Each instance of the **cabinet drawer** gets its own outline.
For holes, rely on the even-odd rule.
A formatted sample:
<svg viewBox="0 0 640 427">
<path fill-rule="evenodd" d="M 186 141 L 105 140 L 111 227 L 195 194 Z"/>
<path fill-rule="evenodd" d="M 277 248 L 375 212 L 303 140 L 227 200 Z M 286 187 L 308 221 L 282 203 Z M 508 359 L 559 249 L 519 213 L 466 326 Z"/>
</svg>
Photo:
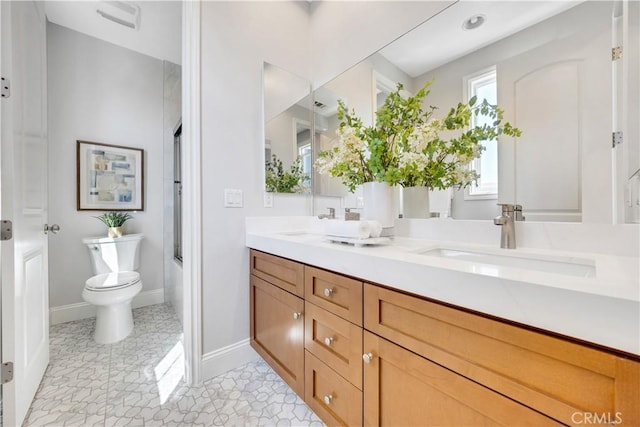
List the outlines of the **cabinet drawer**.
<svg viewBox="0 0 640 427">
<path fill-rule="evenodd" d="M 362 392 L 323 363 L 309 352 L 305 351 L 305 401 L 312 410 L 329 426 L 362 426 Z"/>
<path fill-rule="evenodd" d="M 360 390 L 362 387 L 362 328 L 308 302 L 305 302 L 305 348 L 327 365 L 353 384 Z"/>
<path fill-rule="evenodd" d="M 250 325 L 251 345 L 298 395 L 303 396 L 304 392 L 304 344 L 303 340 L 304 324 L 302 315 L 304 306 L 303 300 L 251 274 L 250 279 Z"/>
<path fill-rule="evenodd" d="M 569 425 L 575 413 L 609 414 L 613 417 L 620 412 L 625 424 L 630 425 L 639 422 L 638 393 L 630 390 L 640 390 L 638 363 L 598 350 L 510 324 L 376 286 L 365 284 L 365 328 L 441 365 Z"/>
<path fill-rule="evenodd" d="M 364 421 L 367 426 L 491 426 L 497 425 L 512 426 L 552 426 L 560 424 L 545 416 L 447 369 L 366 331 L 364 335 L 364 344 L 365 352 L 370 352 L 372 356 L 369 363 L 364 363 Z"/>
<path fill-rule="evenodd" d="M 285 290 L 301 297 L 304 295 L 304 269 L 303 265 L 297 262 L 260 252 L 255 250 L 250 250 L 250 273 Z"/>
<path fill-rule="evenodd" d="M 362 327 L 362 282 L 323 270 L 312 267 L 306 266 L 304 268 L 305 294 L 305 299 L 322 308 L 331 312 Z"/>
</svg>

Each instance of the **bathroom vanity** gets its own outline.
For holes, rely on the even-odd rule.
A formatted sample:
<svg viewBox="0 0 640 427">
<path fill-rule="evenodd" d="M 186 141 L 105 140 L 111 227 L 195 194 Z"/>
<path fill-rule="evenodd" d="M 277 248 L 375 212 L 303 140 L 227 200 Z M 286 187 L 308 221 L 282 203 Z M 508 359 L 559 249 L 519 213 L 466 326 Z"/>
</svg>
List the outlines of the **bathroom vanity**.
<svg viewBox="0 0 640 427">
<path fill-rule="evenodd" d="M 439 259 L 422 261 L 424 248 L 432 244 L 418 239 L 397 238 L 386 247 L 354 247 L 328 243 L 320 236 L 304 232 L 247 232 L 250 255 L 251 345 L 328 425 L 516 425 L 640 424 L 640 357 L 634 324 L 626 331 L 609 330 L 609 335 L 618 335 L 627 346 L 598 337 L 600 332 L 560 325 L 555 306 L 565 304 L 567 318 L 578 311 L 566 301 L 578 301 L 584 311 L 590 311 L 590 299 L 597 298 L 608 315 L 607 303 L 620 308 L 619 316 L 637 316 L 637 301 L 571 290 L 571 283 L 597 286 L 599 277 L 589 277 L 589 272 L 550 274 L 526 271 L 528 279 L 515 277 L 521 268 L 498 269 L 491 274 L 472 272 L 482 263 Z M 544 285 L 534 282 L 546 279 L 558 281 Z M 597 312 L 586 313 L 601 322 Z"/>
</svg>

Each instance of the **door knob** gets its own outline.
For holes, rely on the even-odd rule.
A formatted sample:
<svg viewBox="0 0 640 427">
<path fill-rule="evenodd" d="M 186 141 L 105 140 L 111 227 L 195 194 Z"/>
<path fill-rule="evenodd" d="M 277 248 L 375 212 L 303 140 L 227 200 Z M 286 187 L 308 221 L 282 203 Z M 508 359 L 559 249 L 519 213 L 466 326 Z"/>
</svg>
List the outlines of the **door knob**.
<svg viewBox="0 0 640 427">
<path fill-rule="evenodd" d="M 44 224 L 44 233 L 47 234 L 50 232 L 54 234 L 57 234 L 60 230 L 60 226 L 57 224 L 48 225 L 50 224 Z"/>
<path fill-rule="evenodd" d="M 363 361 L 366 363 L 370 363 L 373 359 L 374 357 L 372 353 L 367 353 L 363 355 Z"/>
<path fill-rule="evenodd" d="M 301 319 L 299 318 L 303 315 L 302 314 L 298 312 L 294 312 L 293 315 L 293 319 L 296 320 Z"/>
</svg>

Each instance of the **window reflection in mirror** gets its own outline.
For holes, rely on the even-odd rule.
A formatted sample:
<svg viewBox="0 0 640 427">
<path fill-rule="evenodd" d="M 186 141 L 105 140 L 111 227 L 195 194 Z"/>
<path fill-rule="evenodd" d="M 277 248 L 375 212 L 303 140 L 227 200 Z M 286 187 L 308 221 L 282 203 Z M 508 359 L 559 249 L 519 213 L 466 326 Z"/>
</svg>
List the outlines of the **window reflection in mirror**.
<svg viewBox="0 0 640 427">
<path fill-rule="evenodd" d="M 265 136 L 265 191 L 272 192 L 299 194 L 310 194 L 312 173 L 311 166 L 311 148 L 312 140 L 310 131 L 312 115 L 310 84 L 307 80 L 288 71 L 269 63 L 264 63 L 263 74 L 264 96 Z"/>
<path fill-rule="evenodd" d="M 442 117 L 449 108 L 468 99 L 469 82 L 482 77 L 489 67 L 495 67 L 494 94 L 500 107 L 505 110 L 505 119 L 523 131 L 517 142 L 502 137 L 497 145 L 488 142 L 484 157 L 474 165 L 482 174 L 480 185 L 469 192 L 451 190 L 450 212 L 455 219 L 490 219 L 498 214 L 497 202 L 522 204 L 527 220 L 578 221 L 610 223 L 626 201 L 619 200 L 631 193 L 620 190 L 632 184 L 635 161 L 629 161 L 629 153 L 638 153 L 638 137 L 629 141 L 626 149 L 618 154 L 620 171 L 613 171 L 611 146 L 613 81 L 611 69 L 612 28 L 622 20 L 612 18 L 615 2 L 480 2 L 459 2 L 344 73 L 317 91 L 329 89 L 363 119 L 372 121 L 377 108 L 398 81 L 413 93 L 428 80 L 435 79 L 425 103 L 441 108 L 433 117 Z M 628 97 L 620 109 L 638 113 L 638 41 L 626 40 L 632 47 L 626 57 Z M 628 40 L 638 33 L 638 3 L 630 2 L 626 16 Z M 471 31 L 462 29 L 464 21 L 478 14 L 486 16 L 485 24 Z M 336 188 L 321 185 L 316 188 L 318 195 L 340 196 Z M 627 120 L 626 126 L 632 135 L 637 135 L 638 120 Z M 328 134 L 318 144 L 319 150 L 326 150 L 334 134 Z M 341 199 L 346 208 L 357 203 L 357 194 Z M 483 81 L 476 81 L 478 96 L 483 89 Z M 497 180 L 495 163 L 498 156 Z"/>
</svg>

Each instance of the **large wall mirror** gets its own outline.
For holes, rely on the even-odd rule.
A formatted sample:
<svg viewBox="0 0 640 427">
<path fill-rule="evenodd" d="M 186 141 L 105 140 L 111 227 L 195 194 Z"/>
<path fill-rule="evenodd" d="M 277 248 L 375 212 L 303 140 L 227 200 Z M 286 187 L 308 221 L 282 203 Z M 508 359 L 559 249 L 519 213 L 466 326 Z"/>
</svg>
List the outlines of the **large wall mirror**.
<svg viewBox="0 0 640 427">
<path fill-rule="evenodd" d="M 425 103 L 439 107 L 443 115 L 450 108 L 476 94 L 498 104 L 505 112 L 505 119 L 521 129 L 524 135 L 515 142 L 507 138 L 486 149 L 481 160 L 472 165 L 480 171 L 482 188 L 444 191 L 433 195 L 440 214 L 461 219 L 491 219 L 498 214 L 497 202 L 522 204 L 527 220 L 600 222 L 633 222 L 634 214 L 631 206 L 638 203 L 638 139 L 640 89 L 638 82 L 640 5 L 636 2 L 543 2 L 474 2 L 457 3 L 347 71 L 314 92 L 316 125 L 314 135 L 316 150 L 326 150 L 335 142 L 337 125 L 336 104 L 340 98 L 363 119 L 373 121 L 376 109 L 399 81 L 412 94 L 428 80 L 435 79 Z M 350 198 L 343 186 L 333 178 L 315 175 L 314 192 L 321 199 L 336 199 L 336 207 L 357 207 L 357 196 Z M 622 60 L 612 62 L 612 46 L 627 43 Z M 612 149 L 613 131 L 624 131 L 624 142 Z"/>
<path fill-rule="evenodd" d="M 426 103 L 440 107 L 442 112 L 475 94 L 497 102 L 505 111 L 505 118 L 524 132 L 516 142 L 505 137 L 495 145 L 488 145 L 481 159 L 472 165 L 481 173 L 480 186 L 460 191 L 453 189 L 431 193 L 432 209 L 444 216 L 461 219 L 491 219 L 496 215 L 498 202 L 522 204 L 528 220 L 600 222 L 640 222 L 640 165 L 639 132 L 640 2 L 607 1 L 565 2 L 548 1 L 498 2 L 477 1 L 457 3 L 316 90 L 309 96 L 309 81 L 270 64 L 265 64 L 265 151 L 267 191 L 291 193 L 314 193 L 316 211 L 326 206 L 359 208 L 359 193 L 351 195 L 338 179 L 316 174 L 312 167 L 315 152 L 328 149 L 337 141 L 337 100 L 341 99 L 366 122 L 375 120 L 375 111 L 399 81 L 412 94 L 428 80 L 435 79 Z M 612 62 L 612 47 L 625 44 L 625 55 Z M 612 146 L 612 133 L 623 135 L 621 143 Z M 280 166 L 279 185 L 273 185 L 273 178 Z"/>
</svg>

